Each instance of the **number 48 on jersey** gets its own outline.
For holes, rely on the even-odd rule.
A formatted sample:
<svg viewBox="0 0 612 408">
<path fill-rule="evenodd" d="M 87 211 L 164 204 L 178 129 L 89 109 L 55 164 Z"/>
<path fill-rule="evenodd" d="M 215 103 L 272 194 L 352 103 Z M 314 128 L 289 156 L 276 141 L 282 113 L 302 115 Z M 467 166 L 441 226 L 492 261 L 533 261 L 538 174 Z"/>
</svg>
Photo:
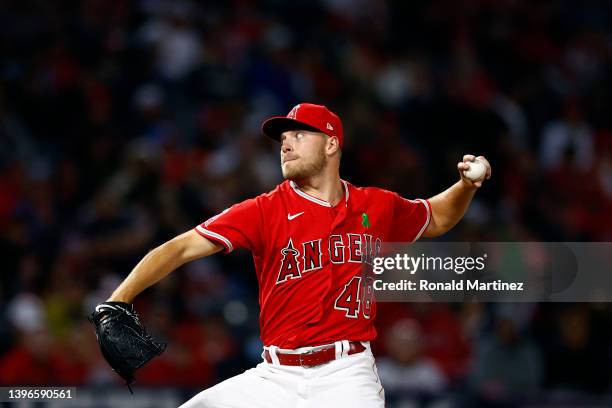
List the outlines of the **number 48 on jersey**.
<svg viewBox="0 0 612 408">
<path fill-rule="evenodd" d="M 364 318 L 369 319 L 370 315 L 373 297 L 373 279 L 370 277 L 363 279 L 359 276 L 354 276 L 348 284 L 345 285 L 344 289 L 335 301 L 334 308 L 338 310 L 346 311 L 345 316 L 349 318 L 358 318 L 361 311 Z"/>
</svg>

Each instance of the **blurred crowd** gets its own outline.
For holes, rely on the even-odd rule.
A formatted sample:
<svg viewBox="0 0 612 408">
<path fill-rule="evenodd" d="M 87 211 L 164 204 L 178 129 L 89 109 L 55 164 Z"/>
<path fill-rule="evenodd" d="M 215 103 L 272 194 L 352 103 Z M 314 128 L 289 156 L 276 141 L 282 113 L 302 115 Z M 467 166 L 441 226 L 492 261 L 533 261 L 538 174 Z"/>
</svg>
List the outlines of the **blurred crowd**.
<svg viewBox="0 0 612 408">
<path fill-rule="evenodd" d="M 301 100 L 325 104 L 343 118 L 346 137 L 341 176 L 354 184 L 380 186 L 412 198 L 432 196 L 457 180 L 456 164 L 465 153 L 484 154 L 492 163 L 493 177 L 477 196 L 464 220 L 443 239 L 450 241 L 608 241 L 612 233 L 612 5 L 606 1 L 448 0 L 420 1 L 345 0 L 249 1 L 75 0 L 7 0 L 0 7 L 0 252 L 4 267 L 0 280 L 0 384 L 100 384 L 118 383 L 101 357 L 86 315 L 96 303 L 103 301 L 149 250 L 237 202 L 270 190 L 281 181 L 277 145 L 260 134 L 260 122 L 269 115 L 285 114 Z M 595 304 L 380 304 L 378 341 L 374 345 L 388 398 L 400 405 L 404 395 L 434 398 L 456 392 L 466 401 L 511 401 L 519 396 L 546 394 L 568 399 L 609 394 L 612 389 L 609 369 L 612 355 L 611 306 Z M 169 342 L 168 351 L 141 372 L 140 385 L 204 388 L 259 362 L 261 350 L 257 332 L 257 284 L 248 252 L 203 259 L 186 265 L 137 298 L 136 306 L 150 330 Z"/>
</svg>

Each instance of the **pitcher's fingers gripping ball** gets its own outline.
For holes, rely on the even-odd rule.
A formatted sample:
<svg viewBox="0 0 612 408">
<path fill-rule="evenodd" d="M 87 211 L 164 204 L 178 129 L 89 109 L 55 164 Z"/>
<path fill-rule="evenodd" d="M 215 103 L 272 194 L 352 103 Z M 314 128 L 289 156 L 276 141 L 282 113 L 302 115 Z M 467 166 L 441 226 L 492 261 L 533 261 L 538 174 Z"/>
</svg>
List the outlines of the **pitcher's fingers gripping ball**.
<svg viewBox="0 0 612 408">
<path fill-rule="evenodd" d="M 476 156 L 469 154 L 463 156 L 463 161 L 458 163 L 457 166 L 462 179 L 476 187 L 481 187 L 484 180 L 486 179 L 490 179 L 491 175 L 491 167 L 487 159 L 483 156 Z"/>
</svg>

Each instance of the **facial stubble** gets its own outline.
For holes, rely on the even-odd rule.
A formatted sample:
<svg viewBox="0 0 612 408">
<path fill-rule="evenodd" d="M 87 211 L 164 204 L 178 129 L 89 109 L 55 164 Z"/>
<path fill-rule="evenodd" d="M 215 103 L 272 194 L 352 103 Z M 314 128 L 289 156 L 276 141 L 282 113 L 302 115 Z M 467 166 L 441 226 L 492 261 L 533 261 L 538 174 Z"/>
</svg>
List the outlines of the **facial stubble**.
<svg viewBox="0 0 612 408">
<path fill-rule="evenodd" d="M 284 178 L 298 182 L 320 174 L 326 166 L 328 161 L 327 157 L 325 154 L 325 145 L 323 144 L 317 154 L 313 155 L 312 159 L 308 160 L 303 157 L 297 160 L 300 163 L 291 162 L 286 166 L 281 165 L 282 174 Z"/>
</svg>

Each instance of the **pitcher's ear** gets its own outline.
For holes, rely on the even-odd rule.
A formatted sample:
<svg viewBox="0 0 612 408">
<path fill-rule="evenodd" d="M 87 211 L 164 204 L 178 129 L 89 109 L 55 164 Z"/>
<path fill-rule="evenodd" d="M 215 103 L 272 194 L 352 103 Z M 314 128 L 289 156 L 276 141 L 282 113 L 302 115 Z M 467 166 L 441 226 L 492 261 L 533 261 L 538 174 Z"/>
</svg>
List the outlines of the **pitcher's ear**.
<svg viewBox="0 0 612 408">
<path fill-rule="evenodd" d="M 338 138 L 334 136 L 335 137 L 328 137 L 328 145 L 332 150 L 330 153 L 341 150 L 340 149 L 339 142 Z"/>
</svg>

